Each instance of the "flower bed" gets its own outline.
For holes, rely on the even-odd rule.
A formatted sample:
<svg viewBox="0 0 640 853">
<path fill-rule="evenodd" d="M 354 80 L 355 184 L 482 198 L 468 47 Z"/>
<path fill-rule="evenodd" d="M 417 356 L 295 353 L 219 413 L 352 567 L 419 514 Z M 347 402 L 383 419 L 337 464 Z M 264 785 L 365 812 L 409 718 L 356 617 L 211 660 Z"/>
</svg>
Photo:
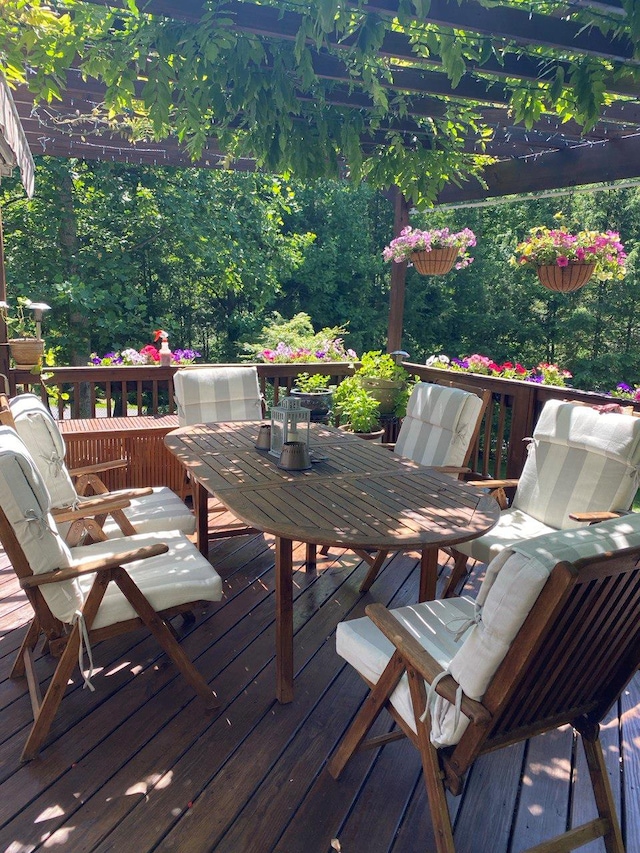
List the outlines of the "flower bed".
<svg viewBox="0 0 640 853">
<path fill-rule="evenodd" d="M 91 353 L 89 364 L 96 366 L 126 366 L 159 365 L 160 361 L 159 349 L 152 345 L 148 345 L 138 350 L 131 348 L 127 348 L 120 351 L 116 351 L 100 356 L 96 353 Z M 171 354 L 171 365 L 184 365 L 193 363 L 196 359 L 201 357 L 200 353 L 192 349 L 176 349 Z"/>
<path fill-rule="evenodd" d="M 443 354 L 430 356 L 426 362 L 426 366 L 466 373 L 472 373 L 508 379 L 562 387 L 566 387 L 568 379 L 573 376 L 570 372 L 550 363 L 540 362 L 536 367 L 530 368 L 525 367 L 518 362 L 514 363 L 507 361 L 500 365 L 486 356 L 475 354 L 462 358 L 450 358 Z"/>
</svg>

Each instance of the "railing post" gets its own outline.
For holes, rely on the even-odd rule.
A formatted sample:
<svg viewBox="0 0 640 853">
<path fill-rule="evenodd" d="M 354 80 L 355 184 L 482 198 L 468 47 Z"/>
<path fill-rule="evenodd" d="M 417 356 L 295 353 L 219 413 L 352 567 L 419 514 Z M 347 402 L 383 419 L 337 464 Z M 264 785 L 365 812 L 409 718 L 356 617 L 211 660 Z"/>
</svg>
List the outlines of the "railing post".
<svg viewBox="0 0 640 853">
<path fill-rule="evenodd" d="M 536 403 L 534 390 L 531 385 L 523 383 L 522 388 L 512 388 L 511 423 L 507 456 L 507 463 L 505 476 L 510 479 L 519 477 L 523 469 L 527 451 L 526 439 L 532 435 L 536 418 Z"/>
</svg>

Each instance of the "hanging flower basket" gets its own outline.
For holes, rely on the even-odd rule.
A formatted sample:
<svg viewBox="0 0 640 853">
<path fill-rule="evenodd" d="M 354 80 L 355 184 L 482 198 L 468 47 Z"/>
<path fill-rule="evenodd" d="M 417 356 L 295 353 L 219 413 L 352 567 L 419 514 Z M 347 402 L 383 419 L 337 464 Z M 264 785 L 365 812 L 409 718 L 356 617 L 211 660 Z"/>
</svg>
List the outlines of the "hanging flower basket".
<svg viewBox="0 0 640 853">
<path fill-rule="evenodd" d="M 456 262 L 459 252 L 456 247 L 449 247 L 445 248 L 435 248 L 428 251 L 421 251 L 412 253 L 410 257 L 410 261 L 418 272 L 423 275 L 441 275 L 449 273 Z"/>
<path fill-rule="evenodd" d="M 468 227 L 457 233 L 453 233 L 447 228 L 424 231 L 407 226 L 400 233 L 383 251 L 384 260 L 398 263 L 409 262 L 413 264 L 417 271 L 424 275 L 440 275 L 448 273 L 452 268 L 463 269 L 473 261 L 468 252 L 469 248 L 476 245 L 475 235 Z"/>
<path fill-rule="evenodd" d="M 571 263 L 566 266 L 561 267 L 556 264 L 542 265 L 537 267 L 537 273 L 540 283 L 550 290 L 557 292 L 570 292 L 578 290 L 586 284 L 592 276 L 595 270 L 595 263 Z"/>
</svg>

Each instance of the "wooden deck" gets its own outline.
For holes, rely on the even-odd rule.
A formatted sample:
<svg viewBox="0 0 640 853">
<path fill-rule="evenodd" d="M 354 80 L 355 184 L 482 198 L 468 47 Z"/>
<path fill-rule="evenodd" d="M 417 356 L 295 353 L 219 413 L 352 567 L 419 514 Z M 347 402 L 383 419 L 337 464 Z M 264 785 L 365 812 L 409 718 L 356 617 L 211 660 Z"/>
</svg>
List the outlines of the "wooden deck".
<svg viewBox="0 0 640 853">
<path fill-rule="evenodd" d="M 274 556 L 271 538 L 259 535 L 217 541 L 209 556 L 225 580 L 225 600 L 198 613 L 196 624 L 183 629 L 183 646 L 221 697 L 222 709 L 209 716 L 144 631 L 96 646 L 96 693 L 83 690 L 75 674 L 40 759 L 22 767 L 17 763 L 32 713 L 25 683 L 7 677 L 31 612 L 4 555 L 0 555 L 0 852 L 21 853 L 32 850 L 203 853 L 331 853 L 414 853 L 434 850 L 417 752 L 403 741 L 355 757 L 339 783 L 327 775 L 325 763 L 366 692 L 360 680 L 334 653 L 334 629 L 339 620 L 360 615 L 371 599 L 397 606 L 417 600 L 418 554 L 397 554 L 379 575 L 369 594 L 360 598 L 356 589 L 369 568 L 353 555 L 333 548 L 327 558 L 319 555 L 316 573 L 302 571 L 303 547 L 296 549 L 295 657 L 297 677 L 294 703 L 282 707 L 275 701 L 274 632 Z M 459 853 L 515 853 L 563 829 L 573 813 L 580 821 L 594 806 L 584 796 L 582 755 L 576 753 L 571 732 L 565 731 L 487 756 L 475 766 L 462 797 L 451 803 L 457 809 L 456 838 Z M 635 677 L 603 731 L 608 760 L 629 853 L 640 852 L 640 677 Z M 51 662 L 45 656 L 37 663 L 43 679 L 52 671 Z M 600 841 L 583 848 L 588 853 L 605 850 Z"/>
</svg>

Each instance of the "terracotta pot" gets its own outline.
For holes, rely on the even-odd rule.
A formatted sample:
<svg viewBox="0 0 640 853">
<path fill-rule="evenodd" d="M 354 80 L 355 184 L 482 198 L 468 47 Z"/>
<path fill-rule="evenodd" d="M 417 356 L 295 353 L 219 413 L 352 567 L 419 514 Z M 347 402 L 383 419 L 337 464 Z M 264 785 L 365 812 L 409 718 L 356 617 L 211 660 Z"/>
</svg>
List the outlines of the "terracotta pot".
<svg viewBox="0 0 640 853">
<path fill-rule="evenodd" d="M 456 262 L 458 255 L 458 249 L 454 247 L 449 247 L 445 248 L 435 248 L 428 252 L 424 251 L 414 252 L 409 259 L 418 272 L 423 275 L 441 275 L 450 272 Z"/>
<path fill-rule="evenodd" d="M 44 353 L 44 340 L 35 338 L 21 338 L 9 340 L 8 342 L 11 354 L 15 362 L 17 369 L 30 369 L 39 364 Z"/>
<path fill-rule="evenodd" d="M 595 268 L 595 264 L 579 263 L 572 263 L 565 267 L 560 267 L 556 265 L 545 265 L 537 267 L 537 272 L 540 283 L 547 288 L 556 292 L 571 292 L 577 290 L 586 284 L 593 274 Z"/>
</svg>

